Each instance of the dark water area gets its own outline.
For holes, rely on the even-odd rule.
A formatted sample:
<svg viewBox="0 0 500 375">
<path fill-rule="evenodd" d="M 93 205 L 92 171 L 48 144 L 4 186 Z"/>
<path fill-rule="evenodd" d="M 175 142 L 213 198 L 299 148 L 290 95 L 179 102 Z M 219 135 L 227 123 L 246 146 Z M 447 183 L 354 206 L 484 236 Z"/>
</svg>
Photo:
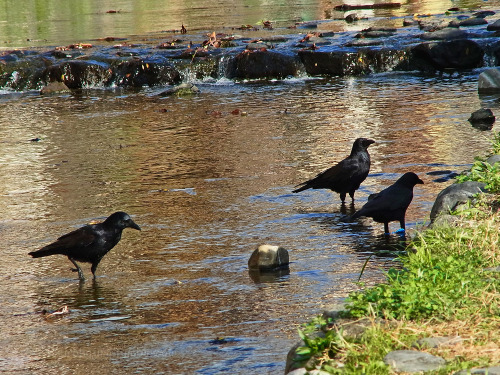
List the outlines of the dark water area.
<svg viewBox="0 0 500 375">
<path fill-rule="evenodd" d="M 492 132 L 476 130 L 467 122 L 470 113 L 484 106 L 498 112 L 498 97 L 477 95 L 477 71 L 451 75 L 432 76 L 392 72 L 361 77 L 325 78 L 306 77 L 264 82 L 234 82 L 227 80 L 195 82 L 201 93 L 195 96 L 161 98 L 155 95 L 164 88 L 82 90 L 42 97 L 36 92 L 2 92 L 0 99 L 0 235 L 4 244 L 0 272 L 0 371 L 6 373 L 86 374 L 97 369 L 102 373 L 175 374 L 283 374 L 287 351 L 298 341 L 297 328 L 304 322 L 343 300 L 349 292 L 359 289 L 358 276 L 367 258 L 372 255 L 361 280 L 370 285 L 383 280 L 383 271 L 398 264 L 390 250 L 400 249 L 404 242 L 398 235 L 383 236 L 383 226 L 365 218 L 353 223 L 342 218 L 363 205 L 369 195 L 388 186 L 404 172 L 415 171 L 426 183 L 415 188 L 415 197 L 407 213 L 407 238 L 426 224 L 436 195 L 452 182 L 446 177 L 468 168 L 476 156 L 488 153 Z M 57 32 L 19 34 L 11 45 L 24 44 L 21 38 L 33 38 L 48 44 L 58 41 L 62 31 L 53 15 L 88 14 L 67 38 L 70 42 L 108 35 L 108 29 L 93 27 L 96 18 L 116 16 L 129 21 L 113 25 L 103 21 L 113 35 L 154 32 L 200 21 L 185 21 L 179 14 L 203 18 L 203 1 L 194 13 L 168 8 L 173 20 L 163 17 L 161 27 L 150 20 L 159 20 L 166 2 L 150 2 L 139 11 L 128 2 L 80 2 L 68 11 L 56 1 L 47 1 L 37 14 L 22 11 L 23 3 L 7 2 L 0 19 L 5 22 L 16 8 L 13 25 L 51 25 Z M 142 228 L 142 232 L 126 230 L 121 241 L 100 263 L 97 280 L 79 283 L 69 261 L 61 256 L 32 259 L 26 254 L 45 245 L 62 234 L 118 210 L 127 211 Z M 363 135 L 378 142 L 370 147 L 372 170 L 356 196 L 355 207 L 341 207 L 338 195 L 322 190 L 291 194 L 292 187 L 347 156 L 354 139 Z M 285 3 L 267 7 L 243 3 L 230 8 L 225 2 L 208 13 L 229 15 L 242 9 L 257 15 L 232 16 L 230 24 L 250 23 L 272 17 L 269 8 L 286 19 L 322 19 L 332 4 L 295 2 L 293 8 Z M 280 245 L 290 250 L 291 265 L 289 274 L 257 277 L 248 273 L 247 262 L 252 251 L 261 243 Z M 462 2 L 430 2 L 405 3 L 403 11 L 432 12 Z M 51 312 L 67 305 L 70 314 L 48 317 L 43 311 Z M 104 13 L 112 8 L 121 10 L 117 15 Z M 202 27 L 214 27 L 216 16 Z M 89 265 L 83 265 L 83 272 L 90 278 Z"/>
</svg>

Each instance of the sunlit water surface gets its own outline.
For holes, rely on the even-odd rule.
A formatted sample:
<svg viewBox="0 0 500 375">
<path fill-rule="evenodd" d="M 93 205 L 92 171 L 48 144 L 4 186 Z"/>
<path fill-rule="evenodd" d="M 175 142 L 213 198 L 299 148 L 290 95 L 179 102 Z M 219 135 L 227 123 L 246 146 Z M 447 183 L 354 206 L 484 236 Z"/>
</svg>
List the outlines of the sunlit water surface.
<svg viewBox="0 0 500 375">
<path fill-rule="evenodd" d="M 373 162 L 370 176 L 357 193 L 355 207 L 360 208 L 370 194 L 386 187 L 405 171 L 415 171 L 426 183 L 415 188 L 415 198 L 407 214 L 409 236 L 426 223 L 436 194 L 451 182 L 436 182 L 430 171 L 461 171 L 489 149 L 491 133 L 476 130 L 466 121 L 471 112 L 483 106 L 498 109 L 496 98 L 477 96 L 475 73 L 454 78 L 420 77 L 392 73 L 367 77 L 324 80 L 300 79 L 265 84 L 220 82 L 198 83 L 202 94 L 192 97 L 159 99 L 153 91 L 90 91 L 47 98 L 28 93 L 5 96 L 0 102 L 0 231 L 4 251 L 0 267 L 0 371 L 30 373 L 86 374 L 98 367 L 102 373 L 282 374 L 288 349 L 297 342 L 297 327 L 358 288 L 355 282 L 368 255 L 393 248 L 399 241 L 396 235 L 384 239 L 382 225 L 365 218 L 356 223 L 342 222 L 343 213 L 352 213 L 352 207 L 341 208 L 338 195 L 322 190 L 291 194 L 293 186 L 347 156 L 353 140 L 361 135 L 378 141 L 370 147 Z M 96 218 L 103 218 L 118 209 L 130 213 L 143 231 L 125 230 L 122 241 L 100 263 L 97 280 L 79 283 L 63 255 L 31 260 L 27 253 Z M 279 244 L 290 250 L 290 273 L 279 277 L 250 275 L 246 265 L 251 252 L 261 243 Z M 395 264 L 392 256 L 372 256 L 362 278 L 368 285 L 381 280 L 383 270 Z M 49 319 L 41 313 L 67 306 L 71 313 Z M 225 344 L 211 342 L 218 337 L 228 338 Z M 231 113 L 238 108 L 247 116 Z M 83 271 L 90 276 L 87 264 Z"/>
</svg>

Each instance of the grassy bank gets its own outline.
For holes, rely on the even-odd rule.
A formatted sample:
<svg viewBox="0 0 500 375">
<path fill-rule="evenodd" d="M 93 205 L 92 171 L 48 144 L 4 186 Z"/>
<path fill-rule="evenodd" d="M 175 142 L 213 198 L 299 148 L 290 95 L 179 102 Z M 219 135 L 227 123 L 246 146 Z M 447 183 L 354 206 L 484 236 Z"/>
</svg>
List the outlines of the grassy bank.
<svg viewBox="0 0 500 375">
<path fill-rule="evenodd" d="M 498 210 L 500 203 L 500 163 L 491 166 L 477 158 L 469 174 L 458 177 L 459 181 L 472 180 L 485 182 L 491 194 L 479 196 L 477 202 L 455 213 L 457 220 L 451 225 L 435 227 L 419 232 L 411 242 L 406 255 L 399 257 L 402 267 L 387 271 L 387 282 L 349 295 L 345 310 L 340 314 L 344 319 L 368 321 L 368 329 L 360 336 L 348 337 L 336 322 L 319 317 L 304 325 L 298 332 L 305 344 L 298 348 L 295 357 L 295 366 L 302 365 L 309 369 L 318 368 L 333 374 L 389 374 L 394 372 L 383 362 L 384 356 L 392 350 L 415 349 L 416 340 L 427 337 L 460 337 L 455 344 L 431 348 L 418 348 L 447 360 L 447 367 L 428 373 L 437 374 L 448 374 L 466 368 L 500 365 L 500 272 L 490 269 L 500 266 L 500 216 Z M 494 136 L 493 153 L 500 153 L 500 135 Z"/>
</svg>

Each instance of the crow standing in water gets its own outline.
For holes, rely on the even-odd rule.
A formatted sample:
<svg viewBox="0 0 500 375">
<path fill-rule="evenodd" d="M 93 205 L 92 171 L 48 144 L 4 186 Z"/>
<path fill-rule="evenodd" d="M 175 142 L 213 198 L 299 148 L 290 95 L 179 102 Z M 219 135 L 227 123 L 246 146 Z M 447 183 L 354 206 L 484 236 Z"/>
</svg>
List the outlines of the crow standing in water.
<svg viewBox="0 0 500 375">
<path fill-rule="evenodd" d="M 384 230 L 387 235 L 389 232 L 389 221 L 399 221 L 401 229 L 405 230 L 405 213 L 413 198 L 413 189 L 416 184 L 423 184 L 423 182 L 414 172 L 407 172 L 402 176 L 392 185 L 383 190 L 377 194 L 371 199 L 358 211 L 351 216 L 352 220 L 362 216 L 371 217 L 375 222 L 384 223 Z"/>
<path fill-rule="evenodd" d="M 367 148 L 376 141 L 365 138 L 357 138 L 354 143 L 350 155 L 346 158 L 334 166 L 322 172 L 312 179 L 297 185 L 297 189 L 293 190 L 293 193 L 297 193 L 307 189 L 329 189 L 340 194 L 341 200 L 344 204 L 347 192 L 354 203 L 354 193 L 359 188 L 361 183 L 365 180 L 369 172 L 370 166 L 370 157 Z"/>
<path fill-rule="evenodd" d="M 76 268 L 80 279 L 84 279 L 83 271 L 75 261 L 91 263 L 91 271 L 95 280 L 95 272 L 98 265 L 101 260 L 120 240 L 123 229 L 130 228 L 141 230 L 139 226 L 124 212 L 116 212 L 111 215 L 102 223 L 86 225 L 76 230 L 62 236 L 52 243 L 38 250 L 28 253 L 34 258 L 43 257 L 57 254 L 66 255 Z"/>
</svg>

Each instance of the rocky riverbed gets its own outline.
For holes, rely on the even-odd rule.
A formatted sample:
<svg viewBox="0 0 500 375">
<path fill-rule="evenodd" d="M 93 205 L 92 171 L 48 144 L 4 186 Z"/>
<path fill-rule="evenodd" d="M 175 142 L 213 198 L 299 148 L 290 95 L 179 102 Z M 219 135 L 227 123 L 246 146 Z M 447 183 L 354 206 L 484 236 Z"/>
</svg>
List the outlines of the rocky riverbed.
<svg viewBox="0 0 500 375">
<path fill-rule="evenodd" d="M 331 76 L 360 75 L 390 71 L 452 72 L 497 65 L 500 54 L 498 38 L 500 27 L 500 17 L 496 11 L 464 11 L 452 9 L 443 14 L 406 17 L 363 19 L 363 25 L 373 25 L 358 31 L 332 31 L 342 24 L 361 22 L 355 13 L 346 11 L 344 19 L 301 23 L 275 29 L 270 21 L 256 28 L 251 25 L 205 33 L 191 34 L 184 28 L 163 33 L 158 37 L 147 37 L 141 42 L 132 42 L 123 38 L 107 37 L 91 43 L 79 43 L 63 46 L 9 50 L 3 51 L 0 57 L 0 88 L 17 91 L 38 90 L 54 81 L 61 81 L 70 89 L 101 87 L 135 87 L 173 85 L 184 81 L 228 78 L 233 80 L 256 79 L 281 79 L 300 76 Z"/>
</svg>

